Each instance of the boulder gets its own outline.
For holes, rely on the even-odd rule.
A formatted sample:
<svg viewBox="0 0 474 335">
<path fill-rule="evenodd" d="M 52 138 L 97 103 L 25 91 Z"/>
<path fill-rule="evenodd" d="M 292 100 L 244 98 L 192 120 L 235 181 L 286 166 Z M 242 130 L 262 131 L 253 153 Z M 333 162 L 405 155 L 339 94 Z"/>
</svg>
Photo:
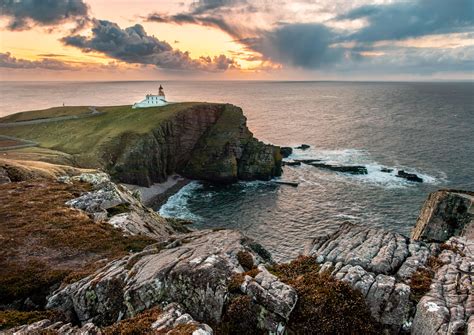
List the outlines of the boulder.
<svg viewBox="0 0 474 335">
<path fill-rule="evenodd" d="M 380 171 L 385 173 L 389 173 L 393 172 L 393 169 L 389 168 L 381 168 Z"/>
<path fill-rule="evenodd" d="M 403 170 L 399 170 L 396 176 L 400 178 L 403 178 L 409 181 L 422 183 L 423 181 L 424 180 L 417 175 L 412 173 L 408 173 Z"/>
<path fill-rule="evenodd" d="M 157 332 L 161 334 L 176 334 L 173 330 L 180 326 L 186 325 L 190 328 L 195 328 L 192 332 L 193 335 L 212 335 L 213 331 L 211 327 L 206 324 L 200 323 L 194 320 L 191 315 L 185 312 L 183 307 L 176 303 L 172 303 L 163 308 L 162 313 L 158 317 L 156 321 L 151 325 L 151 330 Z"/>
<path fill-rule="evenodd" d="M 287 158 L 292 154 L 293 150 L 291 147 L 280 147 L 280 153 L 283 158 Z"/>
<path fill-rule="evenodd" d="M 79 327 L 75 326 L 70 323 L 60 322 L 62 321 L 54 322 L 48 319 L 42 320 L 28 325 L 24 325 L 6 330 L 1 332 L 2 334 L 7 335 L 20 335 L 43 334 L 57 334 L 80 335 L 98 335 L 103 334 L 98 327 L 91 323 L 84 324 L 84 325 Z"/>
<path fill-rule="evenodd" d="M 450 190 L 441 190 L 430 194 L 423 206 L 412 233 L 413 240 L 420 240 L 432 242 L 443 242 L 454 236 L 466 236 L 471 239 L 474 239 L 474 233 L 472 232 L 474 228 L 474 192 Z"/>
<path fill-rule="evenodd" d="M 58 290 L 48 300 L 48 308 L 57 308 L 84 324 L 91 322 L 98 325 L 107 325 L 126 317 L 132 317 L 149 308 L 170 301 L 181 304 L 194 319 L 212 324 L 220 322 L 229 292 L 228 285 L 234 274 L 244 273 L 244 267 L 239 262 L 240 254 L 245 252 L 247 261 L 257 265 L 272 262 L 268 253 L 259 245 L 236 231 L 224 230 L 213 231 L 205 230 L 177 236 L 167 241 L 149 247 L 141 252 L 110 263 L 92 275 Z M 296 294 L 293 289 L 275 279 L 260 267 L 263 274 L 248 282 L 243 292 L 255 298 L 263 310 L 268 311 L 261 323 L 270 327 L 281 327 L 296 301 Z M 274 331 L 278 329 L 271 328 L 265 330 Z"/>
</svg>

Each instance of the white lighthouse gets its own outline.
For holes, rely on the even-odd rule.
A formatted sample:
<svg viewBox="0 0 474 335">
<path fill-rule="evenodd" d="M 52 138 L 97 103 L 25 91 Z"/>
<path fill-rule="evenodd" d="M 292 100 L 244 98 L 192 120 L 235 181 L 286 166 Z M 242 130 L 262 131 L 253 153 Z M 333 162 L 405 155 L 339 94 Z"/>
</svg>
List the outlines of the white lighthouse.
<svg viewBox="0 0 474 335">
<path fill-rule="evenodd" d="M 132 107 L 133 108 L 144 108 L 155 107 L 164 106 L 168 104 L 166 100 L 164 91 L 162 86 L 160 84 L 158 92 L 158 95 L 148 94 L 146 95 L 145 99 L 139 102 L 135 103 Z"/>
</svg>

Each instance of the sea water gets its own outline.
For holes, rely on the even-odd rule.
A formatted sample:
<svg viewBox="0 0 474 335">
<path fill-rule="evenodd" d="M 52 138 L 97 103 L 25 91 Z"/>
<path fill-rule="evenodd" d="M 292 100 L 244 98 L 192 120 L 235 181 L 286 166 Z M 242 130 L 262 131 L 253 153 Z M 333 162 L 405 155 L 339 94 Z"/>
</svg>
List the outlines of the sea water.
<svg viewBox="0 0 474 335">
<path fill-rule="evenodd" d="M 319 159 L 330 164 L 345 165 L 365 165 L 368 170 L 368 175 L 352 175 L 325 170 L 307 165 L 285 166 L 282 179 L 300 183 L 297 188 L 266 182 L 241 182 L 227 186 L 217 186 L 193 181 L 175 195 L 159 210 L 162 215 L 194 220 L 194 228 L 235 228 L 254 238 L 272 252 L 276 260 L 286 260 L 301 253 L 310 239 L 333 232 L 342 222 L 347 221 L 409 234 L 424 201 L 429 193 L 442 188 L 474 189 L 474 83 L 300 82 L 164 82 L 3 82 L 0 86 L 0 116 L 20 111 L 44 108 L 61 105 L 88 105 L 93 106 L 131 104 L 142 99 L 146 93 L 154 93 L 162 83 L 169 101 L 200 101 L 232 103 L 242 107 L 248 119 L 248 126 L 258 139 L 284 146 L 296 146 L 303 143 L 311 145 L 309 150 L 295 150 L 290 159 Z M 425 182 L 413 183 L 395 176 L 398 169 L 418 174 Z M 380 172 L 383 167 L 395 169 L 392 173 Z"/>
</svg>

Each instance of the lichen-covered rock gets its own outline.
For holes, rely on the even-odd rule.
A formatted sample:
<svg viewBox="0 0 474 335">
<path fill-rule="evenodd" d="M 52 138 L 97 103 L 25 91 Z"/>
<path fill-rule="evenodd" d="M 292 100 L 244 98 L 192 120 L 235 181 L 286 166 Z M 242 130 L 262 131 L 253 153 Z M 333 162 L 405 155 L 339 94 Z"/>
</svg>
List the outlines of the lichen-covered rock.
<svg viewBox="0 0 474 335">
<path fill-rule="evenodd" d="M 470 235 L 469 238 L 474 239 L 474 232 L 472 228 L 474 227 L 474 192 L 460 191 L 441 190 L 430 194 L 424 204 L 412 234 L 413 240 L 421 240 L 431 242 L 443 242 L 454 236 L 459 236 Z"/>
<path fill-rule="evenodd" d="M 243 251 L 250 253 L 256 265 L 262 264 L 268 255 L 261 252 L 259 248 L 255 248 L 255 244 L 236 231 L 220 230 L 218 231 L 201 231 L 180 235 L 168 241 L 147 248 L 141 252 L 110 263 L 91 276 L 65 287 L 54 293 L 48 300 L 48 308 L 58 308 L 73 316 L 83 324 L 90 322 L 100 325 L 110 324 L 123 317 L 131 317 L 144 310 L 162 303 L 171 301 L 180 303 L 194 319 L 210 323 L 220 322 L 228 293 L 228 283 L 233 274 L 244 272 L 236 254 Z M 287 303 L 291 289 L 276 282 L 272 282 L 270 289 L 266 291 L 266 297 L 273 297 L 260 301 L 265 309 L 286 315 L 290 308 Z M 279 287 L 283 293 L 276 294 Z M 277 301 L 278 297 L 284 300 L 281 302 Z"/>
<path fill-rule="evenodd" d="M 417 306 L 412 329 L 412 334 L 418 335 L 447 334 L 471 334 L 472 330 L 472 316 L 474 312 L 474 253 L 474 241 L 459 237 L 451 237 L 443 247 L 443 250 L 437 258 L 443 263 L 436 271 L 429 291 L 426 295 L 422 297 Z M 470 332 L 466 332 L 470 326 Z"/>
<path fill-rule="evenodd" d="M 58 180 L 67 184 L 73 181 L 79 181 L 86 182 L 92 185 L 93 190 L 67 202 L 66 205 L 85 211 L 96 221 L 108 221 L 108 223 L 130 235 L 145 235 L 157 239 L 170 237 L 169 236 L 174 233 L 187 230 L 184 227 L 180 227 L 161 217 L 153 210 L 144 206 L 127 188 L 112 182 L 106 173 L 85 173 L 72 177 L 62 177 Z"/>
<path fill-rule="evenodd" d="M 124 183 L 149 186 L 157 182 L 164 182 L 168 176 L 176 172 L 186 176 L 191 179 L 202 179 L 214 182 L 232 182 L 238 179 L 268 179 L 281 174 L 281 156 L 278 147 L 264 144 L 256 140 L 246 126 L 246 120 L 240 108 L 227 104 L 199 104 L 179 112 L 171 119 L 160 123 L 152 131 L 145 134 L 125 134 L 123 139 L 116 140 L 115 146 L 107 151 L 102 158 L 105 163 L 105 167 L 113 177 Z"/>
<path fill-rule="evenodd" d="M 56 322 L 53 322 L 48 319 L 45 319 L 29 325 L 24 325 L 0 332 L 1 334 L 8 335 L 20 335 L 43 334 L 57 334 L 80 335 L 98 335 L 103 334 L 98 327 L 91 323 L 84 324 L 82 327 L 74 326 L 70 323 L 65 323 L 60 321 Z"/>
<path fill-rule="evenodd" d="M 163 308 L 162 313 L 158 317 L 156 321 L 151 325 L 151 329 L 155 331 L 159 332 L 163 334 L 175 334 L 176 328 L 185 325 L 192 329 L 192 335 L 212 335 L 213 331 L 211 327 L 206 324 L 200 323 L 194 320 L 191 315 L 185 312 L 182 306 L 176 303 L 172 303 Z"/>
<path fill-rule="evenodd" d="M 353 287 L 362 292 L 370 308 L 372 316 L 389 331 L 396 334 L 401 331 L 407 331 L 413 308 L 413 303 L 410 299 L 410 292 L 409 281 L 411 276 L 419 267 L 424 265 L 432 252 L 429 246 L 421 242 L 414 242 L 399 234 L 347 223 L 342 225 L 340 229 L 333 234 L 315 239 L 308 247 L 306 251 L 308 255 L 316 257 L 317 262 L 322 264 L 321 271 L 330 270 L 332 275 L 336 278 L 349 283 Z"/>
</svg>

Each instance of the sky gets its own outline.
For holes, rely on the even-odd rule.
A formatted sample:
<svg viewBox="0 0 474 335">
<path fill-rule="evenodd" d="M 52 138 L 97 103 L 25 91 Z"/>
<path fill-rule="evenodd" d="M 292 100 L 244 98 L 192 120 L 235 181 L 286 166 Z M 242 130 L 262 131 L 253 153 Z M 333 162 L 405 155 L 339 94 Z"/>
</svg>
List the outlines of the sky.
<svg viewBox="0 0 474 335">
<path fill-rule="evenodd" d="M 474 0 L 194 0 L 188 1 L 142 0 L 0 0 L 0 80 L 249 80 L 474 80 Z"/>
</svg>

